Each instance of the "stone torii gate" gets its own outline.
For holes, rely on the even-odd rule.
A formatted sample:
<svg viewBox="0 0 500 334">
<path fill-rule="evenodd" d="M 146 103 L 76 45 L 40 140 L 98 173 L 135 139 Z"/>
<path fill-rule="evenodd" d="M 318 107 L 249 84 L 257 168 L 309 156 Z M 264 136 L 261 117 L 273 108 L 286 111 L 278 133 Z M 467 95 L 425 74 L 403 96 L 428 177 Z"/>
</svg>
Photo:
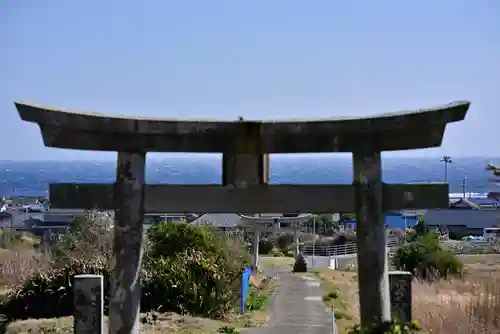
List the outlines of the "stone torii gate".
<svg viewBox="0 0 500 334">
<path fill-rule="evenodd" d="M 249 222 L 253 228 L 253 237 L 252 262 L 253 266 L 258 267 L 259 255 L 259 251 L 260 233 L 269 230 L 261 226 L 272 225 L 272 230 L 275 236 L 279 230 L 280 223 L 292 224 L 293 228 L 292 229 L 294 236 L 294 257 L 298 256 L 299 252 L 299 245 L 298 230 L 300 225 L 312 217 L 312 214 L 285 214 L 285 216 L 276 214 L 268 215 L 261 215 L 255 216 L 243 215 L 239 214 L 240 218 L 244 221 Z"/>
<path fill-rule="evenodd" d="M 69 111 L 19 102 L 15 104 L 22 120 L 39 124 L 45 146 L 59 148 L 118 152 L 116 184 L 50 184 L 50 199 L 52 207 L 115 210 L 115 236 L 113 249 L 116 261 L 109 310 L 109 333 L 138 333 L 140 294 L 139 272 L 141 267 L 143 219 L 145 213 L 197 212 L 202 213 L 316 213 L 355 212 L 357 219 L 358 268 L 361 324 L 365 326 L 390 317 L 385 231 L 383 211 L 406 209 L 443 208 L 448 207 L 448 184 L 386 184 L 381 181 L 381 152 L 436 147 L 440 147 L 447 123 L 463 120 L 471 103 L 466 101 L 458 101 L 441 107 L 360 118 L 339 118 L 304 121 L 197 121 L 116 116 Z M 267 181 L 267 153 L 318 153 L 323 152 L 353 152 L 353 185 L 301 185 L 289 184 L 269 185 Z M 147 152 L 222 153 L 222 185 L 145 185 L 145 157 Z"/>
</svg>

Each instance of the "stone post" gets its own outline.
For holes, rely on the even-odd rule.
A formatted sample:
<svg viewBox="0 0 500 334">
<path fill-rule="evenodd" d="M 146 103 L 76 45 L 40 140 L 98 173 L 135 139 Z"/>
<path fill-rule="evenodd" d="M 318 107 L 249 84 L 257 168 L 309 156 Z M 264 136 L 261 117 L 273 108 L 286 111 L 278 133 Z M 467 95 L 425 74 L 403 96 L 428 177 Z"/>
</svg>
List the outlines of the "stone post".
<svg viewBox="0 0 500 334">
<path fill-rule="evenodd" d="M 103 279 L 103 275 L 75 275 L 73 279 L 73 292 L 74 314 L 74 334 L 104 334 L 103 329 L 104 300 Z"/>
<path fill-rule="evenodd" d="M 295 258 L 299 255 L 300 249 L 298 233 L 298 224 L 294 224 L 294 240 L 295 250 L 294 252 Z"/>
<path fill-rule="evenodd" d="M 260 232 L 259 227 L 257 223 L 254 223 L 254 228 L 253 245 L 252 243 L 253 248 L 252 263 L 255 269 L 256 268 L 257 268 L 259 260 L 259 250 L 260 236 Z"/>
<path fill-rule="evenodd" d="M 356 230 L 358 253 L 357 252 L 361 326 L 366 329 L 378 322 L 391 320 L 390 305 L 386 244 L 386 234 L 384 226 L 384 221 L 382 197 L 381 155 L 379 151 L 364 148 L 353 153 L 353 164 L 355 195 L 355 207 L 357 224 Z"/>
<path fill-rule="evenodd" d="M 109 309 L 109 334 L 139 334 L 139 319 L 141 291 L 140 286 L 140 276 L 143 248 L 142 244 L 143 238 L 143 231 L 145 184 L 145 153 L 130 153 L 118 152 L 117 178 L 115 188 L 115 221 L 113 247 L 113 252 L 115 259 L 115 267 L 113 273 L 113 281 Z"/>
<path fill-rule="evenodd" d="M 389 271 L 390 292 L 391 312 L 393 317 L 395 317 L 403 323 L 410 323 L 412 320 L 412 275 L 410 272 L 400 271 Z"/>
<path fill-rule="evenodd" d="M 278 233 L 280 226 L 279 219 L 277 218 L 276 217 L 273 221 L 273 235 L 275 239 L 278 235 Z"/>
</svg>

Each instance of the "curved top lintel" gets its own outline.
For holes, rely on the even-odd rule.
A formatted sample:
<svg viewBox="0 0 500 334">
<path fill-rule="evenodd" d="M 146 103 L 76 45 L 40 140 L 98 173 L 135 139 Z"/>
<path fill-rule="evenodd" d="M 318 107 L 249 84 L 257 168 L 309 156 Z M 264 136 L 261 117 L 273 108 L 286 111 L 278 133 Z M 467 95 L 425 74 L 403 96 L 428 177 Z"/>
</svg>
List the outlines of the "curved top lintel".
<svg viewBox="0 0 500 334">
<path fill-rule="evenodd" d="M 344 117 L 308 120 L 279 120 L 269 121 L 247 120 L 239 121 L 191 120 L 119 116 L 63 110 L 22 102 L 14 103 L 22 120 L 36 123 L 40 126 L 46 146 L 64 148 L 117 151 L 124 150 L 134 150 L 173 152 L 222 152 L 245 153 L 291 153 L 314 152 L 349 152 L 357 139 L 371 141 L 375 138 L 381 150 L 396 150 L 439 146 L 447 123 L 463 120 L 470 105 L 469 101 L 457 101 L 438 107 L 383 114 L 365 117 Z M 424 130 L 428 136 L 416 136 Z"/>
<path fill-rule="evenodd" d="M 22 120 L 41 124 L 53 122 L 53 118 L 57 118 L 62 121 L 61 126 L 67 126 L 71 128 L 83 127 L 85 124 L 76 124 L 70 120 L 78 118 L 86 119 L 90 122 L 114 122 L 119 125 L 122 122 L 144 122 L 165 123 L 188 124 L 234 124 L 249 123 L 269 125 L 288 124 L 327 123 L 338 122 L 356 121 L 373 119 L 386 120 L 410 116 L 416 116 L 428 113 L 442 114 L 452 110 L 452 113 L 445 115 L 446 122 L 451 122 L 463 120 L 471 101 L 459 100 L 435 107 L 394 112 L 372 115 L 364 117 L 339 117 L 308 119 L 287 119 L 265 120 L 227 120 L 205 119 L 186 119 L 154 117 L 132 116 L 107 114 L 98 112 L 89 112 L 52 107 L 21 101 L 14 102 L 20 116 Z"/>
</svg>

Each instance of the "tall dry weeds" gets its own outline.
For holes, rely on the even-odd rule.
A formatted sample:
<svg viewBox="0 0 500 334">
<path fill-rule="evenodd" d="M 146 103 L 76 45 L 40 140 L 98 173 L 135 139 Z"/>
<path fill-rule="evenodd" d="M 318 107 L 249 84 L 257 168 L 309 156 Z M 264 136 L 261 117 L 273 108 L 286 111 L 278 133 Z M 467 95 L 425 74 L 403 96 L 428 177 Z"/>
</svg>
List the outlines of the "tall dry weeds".
<svg viewBox="0 0 500 334">
<path fill-rule="evenodd" d="M 33 248 L 15 248 L 13 249 L 0 249 L 0 294 L 7 291 L 13 285 L 15 285 L 25 280 L 29 276 L 37 270 L 45 270 L 51 267 L 51 258 L 42 253 L 37 251 Z"/>
<path fill-rule="evenodd" d="M 59 236 L 50 247 L 37 247 L 39 241 L 31 235 L 29 242 L 22 242 L 25 235 L 18 232 L 4 232 L 9 233 L 11 242 L 3 242 L 0 251 L 0 295 L 11 287 L 23 281 L 37 270 L 45 271 L 55 267 L 63 265 L 75 259 L 91 259 L 110 260 L 112 256 L 113 222 L 113 215 L 95 211 L 86 214 L 85 219 L 79 227 L 73 228 L 66 234 Z M 85 225 L 88 221 L 93 223 Z"/>
<path fill-rule="evenodd" d="M 432 283 L 418 282 L 413 283 L 413 317 L 421 323 L 422 327 L 434 333 L 453 334 L 473 334 L 500 333 L 500 277 L 483 277 L 475 278 L 470 275 L 461 280 L 444 280 Z"/>
<path fill-rule="evenodd" d="M 63 265 L 75 259 L 112 261 L 113 225 L 113 214 L 105 212 L 91 211 L 86 214 L 84 218 L 75 220 L 68 232 L 59 236 L 57 240 L 49 250 L 56 265 Z"/>
</svg>

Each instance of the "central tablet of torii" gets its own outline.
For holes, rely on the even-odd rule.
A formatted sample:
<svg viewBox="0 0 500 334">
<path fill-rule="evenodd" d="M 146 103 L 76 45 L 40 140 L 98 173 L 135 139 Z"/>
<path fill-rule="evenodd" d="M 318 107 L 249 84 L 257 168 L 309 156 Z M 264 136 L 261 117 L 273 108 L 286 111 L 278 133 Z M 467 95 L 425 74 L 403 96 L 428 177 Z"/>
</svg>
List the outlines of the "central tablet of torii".
<svg viewBox="0 0 500 334">
<path fill-rule="evenodd" d="M 139 283 L 136 279 L 140 268 L 143 217 L 145 212 L 227 213 L 320 213 L 355 212 L 357 219 L 358 262 L 361 323 L 367 325 L 390 317 L 383 211 L 406 209 L 444 208 L 448 207 L 448 184 L 383 184 L 381 174 L 381 152 L 434 147 L 440 147 L 447 123 L 463 120 L 471 103 L 465 101 L 457 101 L 441 107 L 380 115 L 371 117 L 306 120 L 262 121 L 232 121 L 161 119 L 130 117 L 68 111 L 19 102 L 16 107 L 22 119 L 39 124 L 45 145 L 49 147 L 119 152 L 116 184 L 50 184 L 50 202 L 56 208 L 115 209 L 115 227 L 114 250 L 116 264 L 109 310 L 110 333 L 138 333 Z M 320 185 L 268 184 L 269 153 L 323 153 L 328 152 L 353 152 L 353 185 Z M 145 185 L 145 156 L 147 152 L 223 153 L 222 185 Z"/>
</svg>

